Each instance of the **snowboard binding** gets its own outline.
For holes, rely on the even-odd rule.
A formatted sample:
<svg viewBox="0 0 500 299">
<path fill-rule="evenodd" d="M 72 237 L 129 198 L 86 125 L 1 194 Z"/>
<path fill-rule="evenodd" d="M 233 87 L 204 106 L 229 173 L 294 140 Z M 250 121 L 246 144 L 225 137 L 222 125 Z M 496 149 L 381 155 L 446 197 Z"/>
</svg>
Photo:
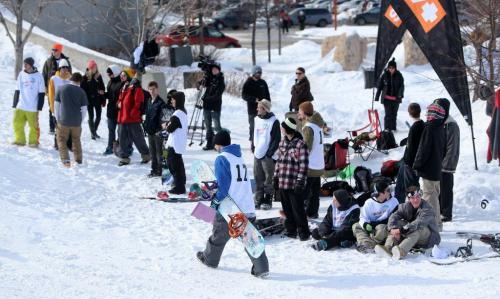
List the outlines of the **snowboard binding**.
<svg viewBox="0 0 500 299">
<path fill-rule="evenodd" d="M 229 224 L 228 222 L 229 230 L 229 234 L 231 238 L 236 238 L 242 235 L 245 230 L 246 226 L 247 226 L 248 220 L 245 215 L 241 212 L 232 215 L 228 215 L 230 219 Z"/>
<path fill-rule="evenodd" d="M 455 252 L 455 257 L 460 258 L 467 258 L 473 255 L 472 248 L 472 239 L 468 238 L 467 241 L 466 246 L 462 246 L 458 248 L 456 254 Z"/>
</svg>

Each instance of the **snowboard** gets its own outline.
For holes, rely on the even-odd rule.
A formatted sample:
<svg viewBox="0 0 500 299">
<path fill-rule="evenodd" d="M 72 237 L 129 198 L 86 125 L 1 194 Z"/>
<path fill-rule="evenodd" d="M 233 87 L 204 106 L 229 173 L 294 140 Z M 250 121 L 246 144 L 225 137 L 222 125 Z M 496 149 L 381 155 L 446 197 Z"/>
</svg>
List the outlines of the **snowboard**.
<svg viewBox="0 0 500 299">
<path fill-rule="evenodd" d="M 500 234 L 486 233 L 465 232 L 460 231 L 455 234 L 459 237 L 475 239 L 487 244 L 492 245 L 493 242 L 500 242 L 499 240 L 500 238 Z"/>
<path fill-rule="evenodd" d="M 490 252 L 488 253 L 483 255 L 477 256 L 472 256 L 464 258 L 454 257 L 446 259 L 436 259 L 430 258 L 429 261 L 434 264 L 439 265 L 451 265 L 459 263 L 474 261 L 487 259 L 500 257 L 500 254 L 495 252 Z"/>
<path fill-rule="evenodd" d="M 247 218 L 244 224 L 245 226 L 242 234 L 236 238 L 241 241 L 249 255 L 257 259 L 265 250 L 264 238 L 258 230 Z M 215 181 L 215 174 L 207 163 L 200 160 L 192 161 L 191 168 L 191 173 L 194 182 L 198 184 Z M 241 211 L 237 205 L 231 197 L 227 196 L 219 205 L 218 212 L 229 224 L 231 216 L 241 213 Z"/>
</svg>

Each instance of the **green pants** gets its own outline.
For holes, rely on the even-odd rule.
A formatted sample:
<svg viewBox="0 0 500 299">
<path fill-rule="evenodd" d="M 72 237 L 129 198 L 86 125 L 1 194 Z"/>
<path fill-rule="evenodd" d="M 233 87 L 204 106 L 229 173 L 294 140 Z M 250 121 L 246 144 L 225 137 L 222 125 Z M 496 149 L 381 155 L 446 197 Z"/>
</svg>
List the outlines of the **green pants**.
<svg viewBox="0 0 500 299">
<path fill-rule="evenodd" d="M 29 145 L 39 145 L 39 136 L 40 134 L 38 120 L 38 112 L 32 112 L 26 111 L 19 109 L 15 109 L 14 113 L 13 122 L 14 136 L 15 138 L 14 143 L 20 145 L 25 145 L 26 143 L 25 131 L 24 130 L 27 121 L 29 128 L 29 137 L 28 139 Z"/>
</svg>

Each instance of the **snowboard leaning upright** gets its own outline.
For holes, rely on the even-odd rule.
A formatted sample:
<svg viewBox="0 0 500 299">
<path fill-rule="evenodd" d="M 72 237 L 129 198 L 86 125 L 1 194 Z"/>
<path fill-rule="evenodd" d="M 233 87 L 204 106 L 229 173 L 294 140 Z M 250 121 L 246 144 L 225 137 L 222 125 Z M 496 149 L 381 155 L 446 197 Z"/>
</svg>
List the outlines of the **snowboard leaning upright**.
<svg viewBox="0 0 500 299">
<path fill-rule="evenodd" d="M 243 232 L 238 238 L 243 244 L 246 250 L 252 257 L 257 258 L 264 252 L 265 247 L 264 238 L 251 222 L 247 220 L 245 228 Z M 201 184 L 202 182 L 213 181 L 216 179 L 212 170 L 205 161 L 195 160 L 191 166 L 191 174 L 193 178 L 193 182 Z M 219 206 L 218 211 L 228 224 L 231 216 L 242 212 L 231 197 L 228 196 L 222 200 Z"/>
</svg>

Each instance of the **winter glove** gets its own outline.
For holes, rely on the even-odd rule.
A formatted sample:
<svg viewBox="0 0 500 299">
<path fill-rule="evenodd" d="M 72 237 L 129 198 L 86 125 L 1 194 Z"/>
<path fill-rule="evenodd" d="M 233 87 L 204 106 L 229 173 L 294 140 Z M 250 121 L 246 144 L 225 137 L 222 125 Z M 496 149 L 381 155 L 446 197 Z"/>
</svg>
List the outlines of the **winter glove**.
<svg viewBox="0 0 500 299">
<path fill-rule="evenodd" d="M 219 207 L 220 203 L 220 201 L 215 197 L 213 197 L 211 203 L 210 207 L 217 211 Z"/>
<path fill-rule="evenodd" d="M 302 194 L 304 192 L 305 188 L 305 181 L 303 180 L 298 180 L 294 189 L 294 192 L 297 194 Z"/>
<path fill-rule="evenodd" d="M 401 228 L 400 229 L 400 233 L 403 234 L 407 234 L 409 231 L 409 224 L 406 225 Z"/>
<path fill-rule="evenodd" d="M 273 184 L 274 190 L 279 190 L 279 177 L 275 176 L 273 179 Z"/>
<path fill-rule="evenodd" d="M 317 251 L 322 251 L 326 250 L 327 246 L 327 242 L 325 240 L 321 240 L 316 243 L 312 245 L 312 248 Z"/>
<path fill-rule="evenodd" d="M 369 223 L 364 223 L 363 226 L 363 228 L 366 232 L 371 233 L 373 230 L 373 228 L 371 224 Z"/>
</svg>

